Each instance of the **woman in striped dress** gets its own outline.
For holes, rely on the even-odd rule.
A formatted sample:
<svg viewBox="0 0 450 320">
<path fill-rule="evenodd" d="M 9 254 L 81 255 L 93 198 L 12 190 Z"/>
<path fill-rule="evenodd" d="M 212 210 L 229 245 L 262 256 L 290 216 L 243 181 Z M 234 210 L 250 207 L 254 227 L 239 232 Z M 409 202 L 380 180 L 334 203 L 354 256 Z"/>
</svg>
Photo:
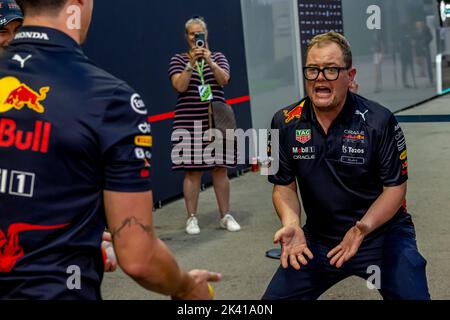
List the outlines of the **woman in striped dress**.
<svg viewBox="0 0 450 320">
<path fill-rule="evenodd" d="M 207 26 L 203 18 L 195 17 L 186 21 L 186 39 L 190 49 L 187 53 L 176 54 L 171 60 L 169 70 L 169 75 L 172 85 L 178 93 L 178 99 L 175 112 L 173 131 L 182 130 L 190 133 L 191 140 L 186 141 L 173 141 L 176 146 L 172 151 L 173 170 L 185 170 L 183 190 L 188 216 L 185 231 L 189 234 L 199 234 L 200 230 L 196 216 L 197 212 L 202 173 L 206 170 L 211 170 L 214 188 L 221 218 L 220 223 L 221 227 L 230 231 L 237 231 L 241 228 L 230 213 L 230 185 L 227 173 L 227 167 L 233 167 L 237 164 L 234 156 L 230 159 L 223 155 L 222 164 L 211 163 L 203 158 L 206 146 L 211 145 L 211 141 L 204 141 L 203 136 L 209 128 L 209 105 L 211 100 L 225 102 L 223 88 L 230 81 L 230 69 L 227 59 L 222 53 L 209 51 L 207 40 Z M 190 148 L 189 155 L 182 154 L 182 161 L 174 160 L 177 156 L 176 149 L 181 146 L 183 148 Z M 197 33 L 203 33 L 205 37 L 205 47 L 197 47 L 195 39 Z"/>
</svg>

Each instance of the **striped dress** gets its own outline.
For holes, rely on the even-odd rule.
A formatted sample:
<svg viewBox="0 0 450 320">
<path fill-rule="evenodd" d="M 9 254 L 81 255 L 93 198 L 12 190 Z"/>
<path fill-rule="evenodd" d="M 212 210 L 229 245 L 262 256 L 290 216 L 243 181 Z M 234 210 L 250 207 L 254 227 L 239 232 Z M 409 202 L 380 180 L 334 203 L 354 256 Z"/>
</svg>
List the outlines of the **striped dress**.
<svg viewBox="0 0 450 320">
<path fill-rule="evenodd" d="M 172 170 L 208 170 L 218 167 L 226 167 L 231 168 L 236 166 L 236 153 L 224 156 L 225 150 L 217 152 L 210 152 L 212 148 L 207 148 L 212 142 L 204 139 L 205 132 L 210 128 L 209 123 L 209 102 L 202 102 L 200 98 L 198 88 L 202 83 L 197 68 L 195 66 L 187 92 L 179 93 L 175 110 L 175 115 L 173 125 L 173 130 L 187 130 L 190 134 L 192 140 L 180 139 L 176 140 L 172 139 L 173 146 L 172 153 Z M 208 64 L 205 61 L 204 70 L 204 74 L 205 84 L 211 85 L 214 101 L 226 102 L 223 87 L 218 84 Z M 181 53 L 172 57 L 169 68 L 169 80 L 174 75 L 183 72 L 189 60 L 187 53 Z M 221 52 L 216 52 L 211 55 L 213 61 L 230 74 L 230 66 L 225 56 Z M 215 159 L 220 158 L 219 165 L 217 161 L 211 164 L 210 157 L 205 157 L 205 155 L 212 155 Z M 174 162 L 174 154 L 178 160 Z M 185 150 L 191 150 L 186 153 Z M 179 156 L 182 156 L 182 162 Z"/>
</svg>

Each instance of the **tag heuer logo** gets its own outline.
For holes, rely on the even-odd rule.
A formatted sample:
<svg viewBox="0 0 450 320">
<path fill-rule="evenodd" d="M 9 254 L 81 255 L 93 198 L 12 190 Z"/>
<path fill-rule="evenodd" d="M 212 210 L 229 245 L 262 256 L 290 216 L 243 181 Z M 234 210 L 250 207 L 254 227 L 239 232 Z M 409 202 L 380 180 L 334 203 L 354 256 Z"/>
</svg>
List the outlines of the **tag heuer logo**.
<svg viewBox="0 0 450 320">
<path fill-rule="evenodd" d="M 304 144 L 311 140 L 311 130 L 309 129 L 305 129 L 303 130 L 296 130 L 296 141 L 300 142 L 300 143 Z"/>
</svg>

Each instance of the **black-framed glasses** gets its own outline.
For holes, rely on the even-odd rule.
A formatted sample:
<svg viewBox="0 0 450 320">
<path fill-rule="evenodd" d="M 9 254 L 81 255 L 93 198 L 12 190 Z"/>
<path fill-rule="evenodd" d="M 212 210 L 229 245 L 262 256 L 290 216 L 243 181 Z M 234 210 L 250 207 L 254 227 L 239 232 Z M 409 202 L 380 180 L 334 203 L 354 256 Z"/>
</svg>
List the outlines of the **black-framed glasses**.
<svg viewBox="0 0 450 320">
<path fill-rule="evenodd" d="M 323 68 L 315 67 L 304 67 L 303 70 L 304 77 L 306 80 L 315 81 L 319 76 L 322 72 L 326 80 L 330 81 L 334 81 L 338 79 L 341 71 L 344 70 L 348 70 L 351 68 L 343 67 L 327 67 Z"/>
</svg>

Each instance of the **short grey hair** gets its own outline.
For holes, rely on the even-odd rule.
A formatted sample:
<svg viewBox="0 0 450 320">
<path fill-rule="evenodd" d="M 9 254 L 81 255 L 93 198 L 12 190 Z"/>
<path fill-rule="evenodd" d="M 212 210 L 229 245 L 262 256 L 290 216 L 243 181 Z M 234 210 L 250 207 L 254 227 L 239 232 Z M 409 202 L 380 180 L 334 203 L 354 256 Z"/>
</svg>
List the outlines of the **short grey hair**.
<svg viewBox="0 0 450 320">
<path fill-rule="evenodd" d="M 191 25 L 197 24 L 201 26 L 204 30 L 205 33 L 208 33 L 207 25 L 203 18 L 199 17 L 193 17 L 195 18 L 191 18 L 186 22 L 185 27 L 186 35 L 188 31 L 188 30 Z"/>
</svg>

